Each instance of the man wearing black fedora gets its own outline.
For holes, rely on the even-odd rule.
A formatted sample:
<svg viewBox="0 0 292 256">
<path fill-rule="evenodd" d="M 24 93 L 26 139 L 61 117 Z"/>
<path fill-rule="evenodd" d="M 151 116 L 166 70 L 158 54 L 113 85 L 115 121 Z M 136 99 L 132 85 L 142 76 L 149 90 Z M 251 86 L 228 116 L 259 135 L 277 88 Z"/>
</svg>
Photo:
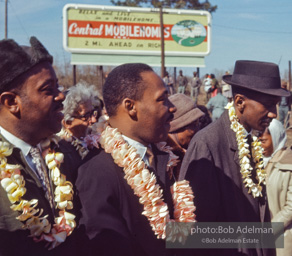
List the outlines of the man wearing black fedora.
<svg viewBox="0 0 292 256">
<path fill-rule="evenodd" d="M 198 222 L 270 222 L 270 219 L 265 189 L 265 174 L 261 160 L 261 150 L 256 137 L 251 135 L 253 130 L 263 131 L 277 115 L 276 105 L 279 101 L 281 96 L 289 96 L 288 92 L 281 88 L 279 69 L 276 64 L 264 62 L 240 60 L 236 62 L 233 75 L 224 75 L 223 80 L 232 86 L 233 96 L 233 102 L 228 104 L 226 110 L 218 120 L 197 133 L 193 138 L 189 146 L 182 164 L 180 179 L 186 178 L 191 183 L 195 197 L 196 214 Z M 232 249 L 202 250 L 197 255 L 275 255 L 274 249 L 263 249 L 260 241 L 255 249 L 242 248 Z"/>
</svg>

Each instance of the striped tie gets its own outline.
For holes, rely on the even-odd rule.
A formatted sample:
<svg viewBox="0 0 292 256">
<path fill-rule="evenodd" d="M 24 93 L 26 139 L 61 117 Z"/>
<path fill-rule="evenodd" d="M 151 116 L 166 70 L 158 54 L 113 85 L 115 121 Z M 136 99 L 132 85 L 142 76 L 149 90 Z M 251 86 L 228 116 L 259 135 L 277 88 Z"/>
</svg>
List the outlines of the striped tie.
<svg viewBox="0 0 292 256">
<path fill-rule="evenodd" d="M 43 188 L 45 192 L 46 197 L 48 200 L 52 208 L 53 209 L 54 209 L 53 202 L 52 191 L 48 175 L 47 171 L 40 153 L 40 150 L 36 147 L 32 147 L 30 150 L 30 155 L 32 156 L 32 160 L 35 165 L 37 173 L 42 184 Z"/>
</svg>

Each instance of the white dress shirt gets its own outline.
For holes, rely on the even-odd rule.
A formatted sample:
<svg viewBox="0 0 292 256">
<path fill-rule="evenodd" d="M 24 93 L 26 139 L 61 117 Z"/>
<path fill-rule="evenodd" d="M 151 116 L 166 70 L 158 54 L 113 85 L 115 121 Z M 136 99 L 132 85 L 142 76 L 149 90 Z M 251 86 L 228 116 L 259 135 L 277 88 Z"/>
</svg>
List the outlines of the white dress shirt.
<svg viewBox="0 0 292 256">
<path fill-rule="evenodd" d="M 38 178 L 38 175 L 36 171 L 36 167 L 32 160 L 32 158 L 30 154 L 29 153 L 32 146 L 20 139 L 6 130 L 0 126 L 0 132 L 5 138 L 8 141 L 16 147 L 20 149 L 24 156 L 27 163 L 35 173 L 37 176 Z"/>
<path fill-rule="evenodd" d="M 134 147 L 137 151 L 137 152 L 140 156 L 141 157 L 145 164 L 149 166 L 149 163 L 147 155 L 146 156 L 147 147 L 143 145 L 143 144 L 132 139 L 124 135 L 121 136 L 124 138 L 124 139 L 129 145 Z M 151 148 L 151 147 L 150 143 L 148 147 Z"/>
</svg>

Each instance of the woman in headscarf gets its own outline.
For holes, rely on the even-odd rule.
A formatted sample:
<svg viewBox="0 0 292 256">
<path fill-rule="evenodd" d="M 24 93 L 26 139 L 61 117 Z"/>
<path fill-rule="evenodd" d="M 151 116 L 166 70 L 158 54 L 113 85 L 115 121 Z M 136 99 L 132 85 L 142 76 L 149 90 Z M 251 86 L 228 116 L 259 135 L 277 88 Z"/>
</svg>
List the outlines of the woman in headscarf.
<svg viewBox="0 0 292 256">
<path fill-rule="evenodd" d="M 270 159 L 280 150 L 284 148 L 287 138 L 286 132 L 281 122 L 275 119 L 273 119 L 269 126 L 261 136 L 261 141 L 263 149 L 264 149 L 263 154 L 264 166 L 266 167 Z"/>
<path fill-rule="evenodd" d="M 261 136 L 260 139 L 262 143 L 265 169 L 267 173 L 267 193 L 272 222 L 284 222 L 284 248 L 277 248 L 277 256 L 283 256 L 292 255 L 292 152 L 291 147 L 286 147 L 287 135 L 282 123 L 275 119 L 274 118 L 270 125 Z M 281 235 L 280 231 L 275 235 Z"/>
</svg>

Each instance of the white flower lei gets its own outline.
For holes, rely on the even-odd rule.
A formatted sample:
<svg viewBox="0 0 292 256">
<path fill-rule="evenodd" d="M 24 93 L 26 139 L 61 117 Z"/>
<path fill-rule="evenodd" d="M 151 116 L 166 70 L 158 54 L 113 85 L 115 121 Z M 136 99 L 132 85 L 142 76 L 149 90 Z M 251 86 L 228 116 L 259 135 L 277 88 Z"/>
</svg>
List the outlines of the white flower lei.
<svg viewBox="0 0 292 256">
<path fill-rule="evenodd" d="M 71 145 L 75 147 L 76 150 L 79 154 L 82 160 L 83 159 L 84 159 L 89 152 L 88 148 L 83 146 L 83 145 L 82 141 L 75 137 L 68 131 L 66 129 L 62 128 L 62 129 L 57 135 L 66 141 L 71 143 Z"/>
<path fill-rule="evenodd" d="M 238 146 L 239 152 L 240 165 L 241 169 L 240 171 L 242 175 L 243 182 L 248 189 L 248 193 L 252 193 L 254 198 L 262 196 L 262 188 L 261 183 L 265 185 L 266 173 L 264 169 L 262 158 L 263 159 L 261 143 L 256 136 L 252 136 L 253 141 L 251 146 L 252 148 L 252 155 L 255 165 L 258 183 L 256 185 L 253 181 L 251 177 L 252 165 L 251 167 L 250 162 L 251 154 L 250 156 L 249 146 L 245 137 L 244 130 L 243 126 L 239 123 L 236 114 L 233 104 L 233 102 L 227 104 L 226 108 L 229 110 L 229 118 L 231 122 L 231 128 L 236 134 L 236 138 Z"/>
<path fill-rule="evenodd" d="M 186 180 L 175 182 L 171 189 L 172 196 L 174 204 L 174 220 L 170 220 L 169 212 L 167 204 L 163 200 L 162 195 L 163 191 L 157 183 L 156 176 L 145 167 L 147 167 L 134 147 L 128 145 L 119 132 L 115 129 L 109 126 L 101 133 L 100 143 L 106 152 L 111 154 L 115 162 L 118 166 L 122 167 L 125 174 L 125 178 L 133 190 L 135 195 L 139 196 L 139 202 L 143 204 L 144 210 L 142 214 L 146 216 L 157 238 L 162 239 L 166 239 L 166 222 L 195 222 L 195 207 L 193 201 L 194 196 L 191 188 Z M 174 242 L 177 238 L 180 242 L 184 240 L 188 234 L 187 230 L 178 230 L 175 234 L 171 234 L 172 237 L 168 237 L 167 239 Z M 157 146 L 162 150 L 169 151 L 169 149 L 163 143 Z M 168 166 L 169 168 L 172 164 L 174 159 L 170 159 Z"/>
<path fill-rule="evenodd" d="M 24 223 L 23 228 L 30 230 L 30 235 L 35 242 L 43 241 L 47 241 L 50 246 L 49 249 L 53 249 L 66 240 L 66 237 L 70 235 L 76 226 L 74 219 L 76 216 L 66 211 L 66 209 L 73 209 L 73 205 L 72 201 L 73 195 L 73 185 L 68 181 L 66 181 L 66 176 L 60 173 L 59 167 L 64 157 L 62 153 L 55 152 L 49 149 L 48 147 L 52 141 L 57 142 L 56 137 L 52 137 L 41 144 L 47 148 L 42 152 L 45 157 L 45 161 L 50 171 L 50 176 L 52 181 L 56 187 L 54 193 L 55 195 L 54 200 L 59 211 L 59 217 L 55 217 L 55 223 L 52 228 L 51 225 L 47 219 L 47 215 L 41 217 L 43 210 L 36 209 L 38 202 L 37 198 L 29 201 L 21 199 L 26 192 L 25 181 L 21 174 L 20 165 L 7 164 L 7 157 L 11 155 L 13 151 L 12 145 L 7 142 L 0 141 L 0 171 L 1 169 L 0 177 L 1 185 L 7 193 L 8 198 L 12 204 L 11 209 L 22 213 L 16 218 Z"/>
</svg>

